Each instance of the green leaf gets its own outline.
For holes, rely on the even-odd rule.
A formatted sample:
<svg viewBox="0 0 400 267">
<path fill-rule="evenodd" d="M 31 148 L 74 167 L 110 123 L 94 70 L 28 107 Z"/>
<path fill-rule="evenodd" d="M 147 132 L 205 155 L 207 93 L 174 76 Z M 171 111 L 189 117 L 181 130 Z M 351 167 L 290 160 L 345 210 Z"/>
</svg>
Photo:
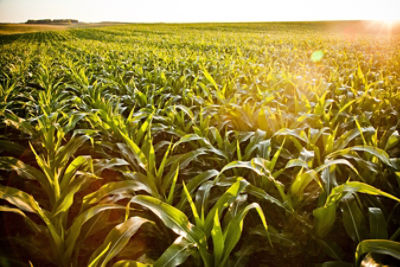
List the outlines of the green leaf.
<svg viewBox="0 0 400 267">
<path fill-rule="evenodd" d="M 194 118 L 194 115 L 190 108 L 186 106 L 180 104 L 178 105 L 174 105 L 174 109 L 179 109 L 183 111 L 184 113 L 188 115 L 191 120 L 195 119 Z"/>
<path fill-rule="evenodd" d="M 296 167 L 301 167 L 307 169 L 309 168 L 308 163 L 300 159 L 292 159 L 288 161 L 285 167 L 285 169 Z"/>
<path fill-rule="evenodd" d="M 145 143 L 142 145 L 146 145 L 147 157 L 147 170 L 148 176 L 156 176 L 156 158 L 153 143 L 153 139 L 151 135 L 150 129 L 149 128 L 148 133 L 145 139 Z"/>
<path fill-rule="evenodd" d="M 388 255 L 400 260 L 400 242 L 390 241 L 392 240 L 376 239 L 366 239 L 368 240 L 364 240 L 359 243 L 356 249 L 355 256 L 355 266 L 359 266 L 360 262 L 361 262 L 364 255 L 364 254 L 369 253 Z"/>
<path fill-rule="evenodd" d="M 263 199 L 280 207 L 288 211 L 292 211 L 287 207 L 280 201 L 274 197 L 265 192 L 264 190 L 258 187 L 257 187 L 250 184 L 246 187 L 246 192 L 249 194 L 261 199 Z"/>
<path fill-rule="evenodd" d="M 269 170 L 272 172 L 273 169 L 274 171 L 275 166 L 280 155 L 286 141 L 286 139 L 284 139 L 281 145 L 277 151 L 275 153 L 271 161 L 269 166 Z"/>
<path fill-rule="evenodd" d="M 207 147 L 207 150 L 225 159 L 228 159 L 227 155 L 222 151 L 214 147 L 208 139 L 204 137 L 202 137 L 197 134 L 188 134 L 184 136 L 179 140 L 179 141 L 174 144 L 173 149 L 174 149 L 180 144 L 185 143 L 189 143 L 195 141 L 202 141 L 203 145 L 203 146 Z"/>
<path fill-rule="evenodd" d="M 351 198 L 350 199 L 346 199 L 342 201 L 344 205 L 343 206 L 343 224 L 346 231 L 349 237 L 354 241 L 358 243 L 359 242 L 366 237 L 366 221 L 363 212 L 360 208 L 355 199 Z"/>
<path fill-rule="evenodd" d="M 345 155 L 352 151 L 362 152 L 366 152 L 376 157 L 380 160 L 385 164 L 392 167 L 389 156 L 385 151 L 379 148 L 365 145 L 363 146 L 355 146 L 343 149 L 332 153 L 327 156 L 330 157 L 335 157 L 339 155 Z"/>
<path fill-rule="evenodd" d="M 222 230 L 220 223 L 218 214 L 218 210 L 216 210 L 213 222 L 213 227 L 211 231 L 211 235 L 213 243 L 214 253 L 213 251 L 214 257 L 214 266 L 218 266 L 223 256 L 225 239 Z"/>
<path fill-rule="evenodd" d="M 172 151 L 172 143 L 171 141 L 165 153 L 164 154 L 163 158 L 159 166 L 157 171 L 156 172 L 156 176 L 160 179 L 164 171 L 164 169 L 166 165 L 169 153 Z"/>
<path fill-rule="evenodd" d="M 88 262 L 88 267 L 93 267 L 97 266 L 100 260 L 110 248 L 111 246 L 111 242 L 109 242 L 102 250 L 98 251 L 97 255 L 94 259 L 90 259 L 89 264 Z"/>
<path fill-rule="evenodd" d="M 150 264 L 146 264 L 131 260 L 122 260 L 113 264 L 112 267 L 151 267 L 154 265 Z"/>
<path fill-rule="evenodd" d="M 334 145 L 336 149 L 343 149 L 353 140 L 359 136 L 360 136 L 361 133 L 374 133 L 375 131 L 376 130 L 372 127 L 369 127 L 365 128 L 361 128 L 361 132 L 360 129 L 353 129 L 346 132 L 341 136 L 338 138 Z"/>
<path fill-rule="evenodd" d="M 101 188 L 94 192 L 85 196 L 83 199 L 83 205 L 91 205 L 97 203 L 106 197 L 111 195 L 118 194 L 128 193 L 132 193 L 140 191 L 144 191 L 148 193 L 152 192 L 150 188 L 146 185 L 138 180 L 132 180 L 127 180 L 115 182 L 110 182 L 105 184 Z"/>
<path fill-rule="evenodd" d="M 152 114 L 149 114 L 146 120 L 142 123 L 135 136 L 135 140 L 134 141 L 136 144 L 140 144 L 142 141 L 144 135 L 149 132 L 154 113 L 150 113 Z"/>
<path fill-rule="evenodd" d="M 147 98 L 146 94 L 145 94 L 136 88 L 134 89 L 135 97 L 138 97 L 141 105 L 146 105 L 147 103 Z"/>
<path fill-rule="evenodd" d="M 192 151 L 182 154 L 171 156 L 168 161 L 168 165 L 175 164 L 173 163 L 179 162 L 180 166 L 181 169 L 185 169 L 191 162 L 195 160 L 201 155 L 206 155 L 208 150 L 202 147 Z"/>
<path fill-rule="evenodd" d="M 205 77 L 214 87 L 218 92 L 219 89 L 217 83 L 215 81 L 208 71 L 204 68 L 202 69 Z"/>
<path fill-rule="evenodd" d="M 291 185 L 290 188 L 290 193 L 298 199 L 300 200 L 304 197 L 303 196 L 304 191 L 309 184 L 314 180 L 316 183 L 320 185 L 320 183 L 316 171 L 312 170 L 303 173 L 302 168 L 301 171 L 296 175 L 295 179 Z"/>
<path fill-rule="evenodd" d="M 36 201 L 33 196 L 13 187 L 9 187 L 0 185 L 0 199 L 2 199 L 6 201 L 24 211 L 33 213 L 38 214 L 41 209 Z"/>
<path fill-rule="evenodd" d="M 66 169 L 64 174 L 60 182 L 60 186 L 61 190 L 65 190 L 69 183 L 71 183 L 75 174 L 81 167 L 89 164 L 90 166 L 91 157 L 89 156 L 78 156 L 70 163 Z"/>
<path fill-rule="evenodd" d="M 270 245 L 272 246 L 271 240 L 269 239 L 268 228 L 264 214 L 258 203 L 253 203 L 248 205 L 237 213 L 237 215 L 233 218 L 232 218 L 224 232 L 224 241 L 225 239 L 223 258 L 220 266 L 224 266 L 227 262 L 232 251 L 240 239 L 242 233 L 243 227 L 243 222 L 246 216 L 251 209 L 255 209 L 260 217 L 262 224 L 267 234 L 269 241 Z"/>
<path fill-rule="evenodd" d="M 400 136 L 398 132 L 399 131 L 394 131 L 390 136 L 387 141 L 385 145 L 385 146 L 384 150 L 387 151 L 395 147 L 400 141 Z"/>
<path fill-rule="evenodd" d="M 254 159 L 251 161 L 235 161 L 231 162 L 226 165 L 221 169 L 220 174 L 230 169 L 237 168 L 244 168 L 252 170 L 252 171 L 261 176 L 265 175 L 264 174 L 264 173 L 261 166 L 258 165 Z"/>
<path fill-rule="evenodd" d="M 94 169 L 96 174 L 99 175 L 106 169 L 110 169 L 115 167 L 128 166 L 129 164 L 128 162 L 123 159 L 119 158 L 114 158 L 110 159 L 98 159 L 93 161 Z"/>
<path fill-rule="evenodd" d="M 331 166 L 339 165 L 339 164 L 348 166 L 351 170 L 352 169 L 357 175 L 358 173 L 357 169 L 347 160 L 345 159 L 338 159 L 334 160 L 325 160 L 324 164 L 320 166 L 318 166 L 315 170 L 316 173 L 320 172 L 327 168 Z"/>
<path fill-rule="evenodd" d="M 187 188 L 184 182 L 183 183 L 183 191 L 186 196 L 187 202 L 188 200 L 192 211 L 193 216 L 195 220 L 196 226 L 198 226 L 201 228 L 202 228 L 204 223 L 203 220 L 200 219 L 197 209 L 190 194 L 190 193 Z"/>
<path fill-rule="evenodd" d="M 242 161 L 242 155 L 239 143 L 239 139 L 238 141 L 237 139 L 236 146 L 237 157 L 239 161 Z"/>
<path fill-rule="evenodd" d="M 174 196 L 175 187 L 177 182 L 179 171 L 179 163 L 177 167 L 176 168 L 176 169 L 172 182 L 171 186 L 167 199 L 167 203 L 171 205 L 172 205 Z"/>
<path fill-rule="evenodd" d="M 385 151 L 379 148 L 370 146 L 353 146 L 355 147 L 347 148 L 353 151 L 360 151 L 367 152 L 371 154 L 379 159 L 385 164 L 388 166 L 392 166 L 389 156 Z"/>
<path fill-rule="evenodd" d="M 208 143 L 208 139 L 207 141 L 206 138 L 202 137 L 197 134 L 188 134 L 186 135 L 181 137 L 173 146 L 173 150 L 179 145 L 183 143 L 190 143 L 194 141 L 201 140 L 206 143 Z"/>
<path fill-rule="evenodd" d="M 177 234 L 185 238 L 194 243 L 197 243 L 203 246 L 205 245 L 205 237 L 203 232 L 195 226 L 191 224 L 186 216 L 183 212 L 168 204 L 160 200 L 150 196 L 140 195 L 132 197 L 131 202 L 138 204 L 149 209 L 169 228 Z"/>
<path fill-rule="evenodd" d="M 158 260 L 154 263 L 154 267 L 173 267 L 178 266 L 186 261 L 186 259 L 193 253 L 194 243 L 190 242 L 181 236 L 179 236 L 163 253 Z"/>
<path fill-rule="evenodd" d="M 368 208 L 368 212 L 370 231 L 370 238 L 373 239 L 388 239 L 388 233 L 387 224 L 383 213 L 381 209 L 377 207 L 370 207 Z"/>
<path fill-rule="evenodd" d="M 354 193 L 356 192 L 363 193 L 371 195 L 378 195 L 383 196 L 389 198 L 398 202 L 400 202 L 400 199 L 390 194 L 380 190 L 370 185 L 360 182 L 354 181 L 350 181 L 336 187 L 332 190 L 330 195 L 328 197 L 326 204 L 339 201 L 343 196 L 344 193 Z"/>
<path fill-rule="evenodd" d="M 336 187 L 332 189 L 332 190 L 326 201 L 325 205 L 314 210 L 313 214 L 316 220 L 315 223 L 315 228 L 318 236 L 322 237 L 326 235 L 330 230 L 334 223 L 336 218 L 336 212 L 337 204 L 343 197 L 346 194 L 357 193 L 355 192 L 363 193 L 371 195 L 378 195 L 386 197 L 394 200 L 400 203 L 400 199 L 392 195 L 382 191 L 370 185 L 361 182 L 351 181 Z"/>
<path fill-rule="evenodd" d="M 74 197 L 75 195 L 81 188 L 84 184 L 86 180 L 83 178 L 79 179 L 75 179 L 72 184 L 71 184 L 66 188 L 64 188 L 61 195 L 59 199 L 55 205 L 52 212 L 52 216 L 54 217 L 63 212 L 67 212 L 72 205 L 74 201 Z"/>
<path fill-rule="evenodd" d="M 211 231 L 213 224 L 214 217 L 217 212 L 219 213 L 219 216 L 221 216 L 223 211 L 233 202 L 235 201 L 240 193 L 244 191 L 249 184 L 247 181 L 242 178 L 238 178 L 236 182 L 232 184 L 229 188 L 223 195 L 219 197 L 217 201 L 207 215 L 205 221 L 204 229 L 207 236 L 208 236 Z"/>
<path fill-rule="evenodd" d="M 298 134 L 296 130 L 288 129 L 289 128 L 285 128 L 281 129 L 272 136 L 290 136 L 295 138 L 307 144 L 308 142 L 307 138 L 304 136 L 300 136 L 302 135 Z"/>
<path fill-rule="evenodd" d="M 11 169 L 15 171 L 20 177 L 25 178 L 29 180 L 35 180 L 39 182 L 42 188 L 43 189 L 44 189 L 48 196 L 52 196 L 52 190 L 51 186 L 52 182 L 49 180 L 47 176 L 43 174 L 40 170 L 29 165 L 24 163 L 23 161 L 16 159 L 12 157 L 1 157 L 0 160 L 0 169 L 7 170 Z"/>
<path fill-rule="evenodd" d="M 118 205 L 114 204 L 104 204 L 102 205 L 98 205 L 90 208 L 82 212 L 76 217 L 71 225 L 66 232 L 65 251 L 64 256 L 66 261 L 70 259 L 75 248 L 76 242 L 81 232 L 83 225 L 89 220 L 98 214 L 102 212 L 107 210 L 118 209 L 125 210 L 125 206 Z"/>
<path fill-rule="evenodd" d="M 313 214 L 315 219 L 315 223 L 314 224 L 316 233 L 319 237 L 323 237 L 327 235 L 331 229 L 335 222 L 336 218 L 336 211 L 337 207 L 335 203 L 332 203 L 316 209 L 314 209 Z"/>
<path fill-rule="evenodd" d="M 62 243 L 62 239 L 61 238 L 58 230 L 54 226 L 48 217 L 47 212 L 41 209 L 39 205 L 34 198 L 34 197 L 18 189 L 12 187 L 0 186 L 0 199 L 3 199 L 13 205 L 24 211 L 31 212 L 37 214 L 44 222 L 47 226 L 49 230 L 51 236 L 57 247 L 61 247 Z"/>
<path fill-rule="evenodd" d="M 126 221 L 116 226 L 109 232 L 102 245 L 95 250 L 92 254 L 89 261 L 89 266 L 106 266 L 108 262 L 118 254 L 128 243 L 130 239 L 139 229 L 143 224 L 152 221 L 139 217 L 131 217 Z M 100 258 L 97 256 L 102 255 Z"/>
<path fill-rule="evenodd" d="M 349 107 L 357 100 L 355 99 L 353 100 L 352 100 L 344 104 L 336 114 L 335 116 L 331 121 L 331 123 L 337 122 L 336 121 L 341 113 L 343 112 Z"/>
<path fill-rule="evenodd" d="M 67 163 L 71 157 L 71 156 L 75 154 L 76 152 L 84 143 L 90 139 L 90 137 L 86 135 L 82 135 L 78 136 L 74 136 L 68 141 L 66 145 L 62 146 L 57 152 L 57 156 L 56 156 L 54 165 L 57 166 L 61 166 Z"/>
<path fill-rule="evenodd" d="M 189 193 L 189 194 L 193 194 L 195 190 L 205 182 L 217 176 L 218 176 L 219 172 L 217 170 L 213 169 L 212 170 L 208 170 L 201 173 L 190 179 L 187 184 L 186 187 Z M 187 200 L 187 198 L 185 198 L 185 192 L 182 191 L 181 196 L 181 200 L 178 205 L 175 206 L 180 209 L 181 209 Z"/>
<path fill-rule="evenodd" d="M 120 133 L 123 138 L 138 162 L 139 166 L 145 170 L 147 170 L 147 164 L 148 164 L 146 156 L 136 143 L 127 135 L 121 131 L 120 132 Z"/>
<path fill-rule="evenodd" d="M 322 248 L 326 255 L 334 259 L 339 261 L 342 260 L 344 253 L 344 252 L 340 246 L 335 242 L 330 240 L 328 241 L 322 240 L 324 239 L 316 239 L 316 240 L 319 246 Z"/>
</svg>

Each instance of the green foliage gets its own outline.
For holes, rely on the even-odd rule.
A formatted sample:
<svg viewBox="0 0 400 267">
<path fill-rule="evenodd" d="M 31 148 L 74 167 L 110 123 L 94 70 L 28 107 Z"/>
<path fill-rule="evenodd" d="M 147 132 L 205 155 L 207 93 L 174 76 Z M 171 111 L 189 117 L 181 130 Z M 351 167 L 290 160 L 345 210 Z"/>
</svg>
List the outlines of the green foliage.
<svg viewBox="0 0 400 267">
<path fill-rule="evenodd" d="M 62 31 L 0 36 L 0 215 L 5 227 L 0 230 L 0 246 L 16 250 L 0 252 L 0 261 L 39 266 L 253 266 L 296 265 L 349 266 L 373 259 L 379 263 L 396 265 L 399 258 L 400 149 L 399 36 L 366 35 L 348 36 L 337 31 L 333 23 L 293 23 L 116 25 L 105 27 L 72 28 Z"/>
</svg>

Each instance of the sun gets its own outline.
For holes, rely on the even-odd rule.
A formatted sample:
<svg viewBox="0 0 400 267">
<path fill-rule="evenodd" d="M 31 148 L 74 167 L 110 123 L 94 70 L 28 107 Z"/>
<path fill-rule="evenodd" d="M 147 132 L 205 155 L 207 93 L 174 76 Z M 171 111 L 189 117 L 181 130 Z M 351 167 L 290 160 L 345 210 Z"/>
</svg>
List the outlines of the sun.
<svg viewBox="0 0 400 267">
<path fill-rule="evenodd" d="M 394 27 L 395 26 L 400 24 L 400 20 L 396 19 L 384 19 L 382 20 L 377 20 L 376 23 L 378 23 L 385 27 L 390 28 Z"/>
<path fill-rule="evenodd" d="M 384 34 L 390 34 L 394 31 L 400 28 L 400 19 L 395 19 L 389 18 L 391 19 L 373 19 L 368 21 L 364 24 L 366 28 L 367 29 L 376 32 Z"/>
</svg>

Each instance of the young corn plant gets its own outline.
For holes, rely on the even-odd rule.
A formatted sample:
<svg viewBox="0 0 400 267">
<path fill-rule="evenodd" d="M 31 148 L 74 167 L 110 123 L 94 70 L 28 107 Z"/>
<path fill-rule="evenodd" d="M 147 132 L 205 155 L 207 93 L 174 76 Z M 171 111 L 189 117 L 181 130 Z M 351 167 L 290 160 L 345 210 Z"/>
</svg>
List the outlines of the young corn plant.
<svg viewBox="0 0 400 267">
<path fill-rule="evenodd" d="M 70 218 L 70 211 L 73 205 L 76 194 L 81 191 L 95 179 L 99 179 L 94 170 L 103 167 L 104 162 L 100 161 L 94 163 L 90 155 L 75 155 L 78 150 L 85 146 L 91 138 L 86 135 L 72 134 L 71 138 L 65 142 L 69 129 L 68 125 L 63 128 L 58 125 L 57 114 L 49 117 L 43 116 L 39 118 L 37 126 L 32 126 L 34 130 L 39 132 L 42 147 L 36 148 L 30 142 L 30 147 L 35 159 L 34 165 L 28 164 L 16 158 L 10 157 L 1 157 L 0 160 L 2 169 L 15 171 L 19 177 L 33 184 L 38 182 L 40 190 L 29 193 L 14 187 L 0 185 L 0 197 L 12 206 L 2 205 L 0 211 L 11 212 L 21 215 L 36 234 L 47 236 L 51 245 L 49 249 L 53 252 L 49 255 L 49 261 L 59 266 L 67 266 L 76 265 L 79 252 L 76 249 L 76 243 L 83 225 L 96 215 L 107 210 L 126 208 L 114 204 L 110 205 L 106 204 L 94 206 L 82 211 L 74 217 Z M 39 216 L 41 222 L 32 219 L 32 215 Z M 74 120 L 72 116 L 70 122 Z"/>
<path fill-rule="evenodd" d="M 331 231 L 338 216 L 337 211 L 340 205 L 343 209 L 342 218 L 344 227 L 348 235 L 357 245 L 354 258 L 354 262 L 355 266 L 359 266 L 363 257 L 366 253 L 371 253 L 391 256 L 397 259 L 400 259 L 400 250 L 399 243 L 394 241 L 396 237 L 396 232 L 389 239 L 387 223 L 382 209 L 375 207 L 368 207 L 368 220 L 360 208 L 362 208 L 362 204 L 354 198 L 355 193 L 361 193 L 374 196 L 382 196 L 393 200 L 399 203 L 400 199 L 394 196 L 362 182 L 349 181 L 334 188 L 328 197 L 324 205 L 314 210 L 313 213 L 315 220 L 314 229 L 318 238 L 323 238 Z M 337 260 L 329 263 L 330 264 L 352 266 L 350 263 L 344 263 L 342 257 L 343 253 L 332 243 L 323 242 L 329 255 Z"/>
<path fill-rule="evenodd" d="M 207 212 L 202 205 L 200 212 L 196 207 L 190 194 L 183 183 L 183 187 L 193 215 L 193 222 L 180 210 L 162 201 L 150 196 L 142 195 L 137 195 L 130 199 L 131 203 L 137 204 L 153 212 L 162 222 L 166 226 L 179 236 L 176 239 L 154 263 L 153 266 L 177 266 L 185 262 L 191 255 L 195 260 L 200 261 L 203 266 L 230 266 L 232 263 L 232 252 L 239 241 L 243 230 L 243 223 L 246 216 L 250 210 L 255 209 L 260 217 L 265 230 L 268 231 L 268 229 L 264 215 L 260 206 L 256 203 L 249 204 L 245 206 L 236 206 L 238 200 L 245 189 L 249 184 L 243 178 L 238 178 L 236 182 L 231 185 L 214 204 Z M 125 264 L 134 266 L 137 262 L 127 260 L 116 264 L 119 266 Z M 230 219 L 220 221 L 225 216 Z"/>
</svg>

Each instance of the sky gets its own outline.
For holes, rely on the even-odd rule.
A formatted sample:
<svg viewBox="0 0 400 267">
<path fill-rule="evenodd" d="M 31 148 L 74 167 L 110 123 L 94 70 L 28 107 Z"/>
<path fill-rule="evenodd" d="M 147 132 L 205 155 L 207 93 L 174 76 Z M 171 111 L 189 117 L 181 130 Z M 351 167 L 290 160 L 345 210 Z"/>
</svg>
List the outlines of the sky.
<svg viewBox="0 0 400 267">
<path fill-rule="evenodd" d="M 298 21 L 321 20 L 357 20 L 361 19 L 384 20 L 400 20 L 400 0 L 239 0 L 133 0 L 0 0 L 0 22 L 24 22 L 29 19 L 61 19 L 69 18 L 87 22 L 113 21 L 130 22 L 218 22 L 223 21 L 227 22 L 254 21 Z"/>
</svg>

